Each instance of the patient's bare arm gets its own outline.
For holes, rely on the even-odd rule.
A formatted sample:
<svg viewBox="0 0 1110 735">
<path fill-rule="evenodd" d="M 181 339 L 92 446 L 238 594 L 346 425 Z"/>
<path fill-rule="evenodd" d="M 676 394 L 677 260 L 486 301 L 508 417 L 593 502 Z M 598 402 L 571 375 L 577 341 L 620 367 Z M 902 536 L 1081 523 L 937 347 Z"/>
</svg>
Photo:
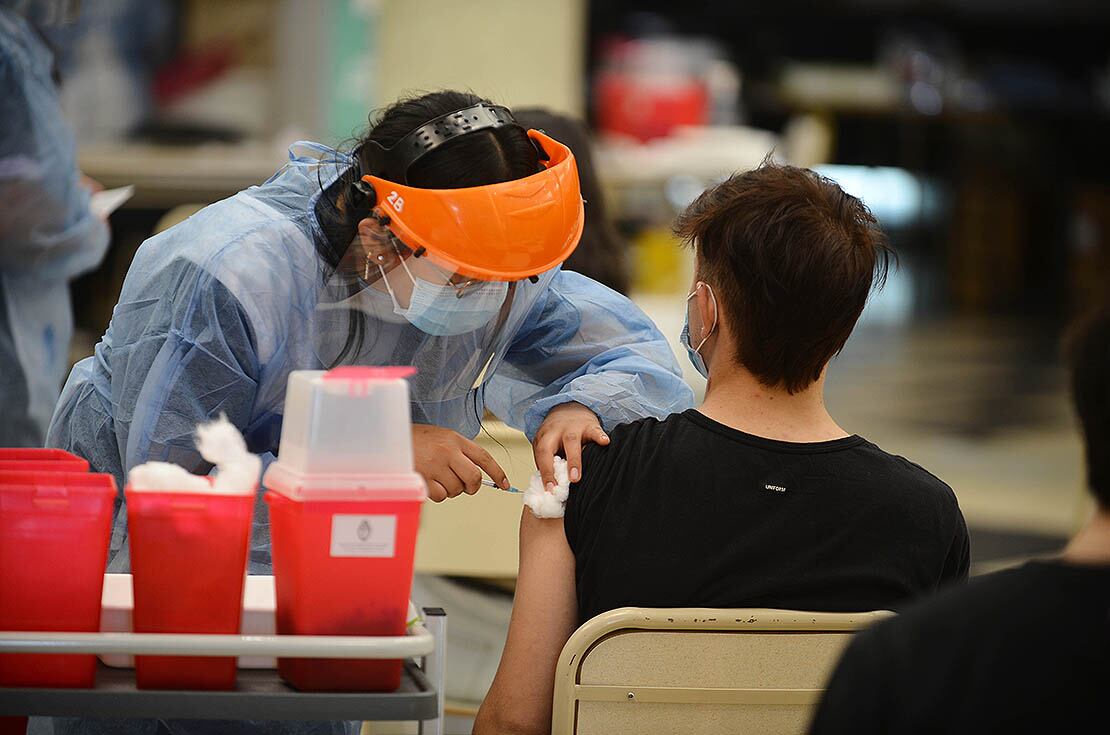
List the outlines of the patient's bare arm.
<svg viewBox="0 0 1110 735">
<path fill-rule="evenodd" d="M 519 574 L 508 636 L 496 676 L 477 716 L 474 735 L 488 735 L 492 733 L 549 733 L 555 668 L 561 649 L 575 628 L 577 621 L 574 558 L 566 540 L 562 519 L 536 519 L 526 507 L 521 518 Z"/>
</svg>

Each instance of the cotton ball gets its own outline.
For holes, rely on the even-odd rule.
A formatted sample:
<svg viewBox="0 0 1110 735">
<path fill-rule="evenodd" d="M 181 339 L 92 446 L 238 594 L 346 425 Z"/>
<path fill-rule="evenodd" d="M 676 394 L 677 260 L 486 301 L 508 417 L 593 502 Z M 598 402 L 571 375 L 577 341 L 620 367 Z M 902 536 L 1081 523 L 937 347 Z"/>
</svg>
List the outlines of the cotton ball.
<svg viewBox="0 0 1110 735">
<path fill-rule="evenodd" d="M 525 493 L 525 502 L 537 518 L 563 518 L 565 511 L 565 504 L 556 498 L 554 494 L 542 490 L 535 493 Z"/>
<path fill-rule="evenodd" d="M 147 491 L 206 492 L 210 490 L 210 485 L 206 478 L 194 475 L 177 465 L 171 463 L 152 461 L 134 467 L 128 474 L 128 483 L 132 490 Z"/>
<path fill-rule="evenodd" d="M 556 486 L 553 492 L 548 492 L 544 486 L 540 474 L 536 473 L 532 476 L 529 485 L 524 494 L 524 502 L 537 518 L 560 518 L 564 516 L 565 502 L 569 496 L 569 470 L 566 460 L 555 456 L 554 461 L 554 471 Z"/>
<path fill-rule="evenodd" d="M 198 425 L 196 432 L 196 445 L 203 458 L 216 466 L 217 472 L 212 488 L 214 492 L 231 493 L 248 493 L 253 491 L 257 484 L 262 467 L 260 458 L 247 450 L 244 439 L 238 430 L 221 414 L 220 418 L 205 424 Z"/>
<path fill-rule="evenodd" d="M 242 459 L 244 455 L 248 455 L 244 439 L 235 426 L 231 424 L 223 413 L 218 418 L 210 422 L 198 425 L 196 429 L 196 446 L 202 457 L 210 463 L 217 466 Z"/>
<path fill-rule="evenodd" d="M 246 494 L 252 492 L 256 488 L 262 469 L 261 459 L 254 455 L 249 455 L 241 460 L 217 466 L 217 473 L 212 487 L 213 491 L 240 494 Z"/>
<path fill-rule="evenodd" d="M 213 492 L 227 494 L 250 494 L 256 488 L 262 467 L 260 458 L 248 451 L 240 432 L 222 415 L 217 420 L 198 426 L 196 432 L 196 446 L 203 458 L 216 466 L 216 476 L 211 483 L 207 477 L 194 475 L 178 465 L 164 462 L 148 462 L 132 469 L 128 476 L 130 489 L 138 491 L 160 491 L 194 493 Z"/>
</svg>

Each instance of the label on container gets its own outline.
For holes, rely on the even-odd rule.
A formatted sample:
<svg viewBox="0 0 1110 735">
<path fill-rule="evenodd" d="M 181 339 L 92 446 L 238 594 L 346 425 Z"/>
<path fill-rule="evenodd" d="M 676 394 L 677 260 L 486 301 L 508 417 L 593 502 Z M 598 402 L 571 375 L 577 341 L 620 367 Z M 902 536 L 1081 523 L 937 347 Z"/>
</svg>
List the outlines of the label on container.
<svg viewBox="0 0 1110 735">
<path fill-rule="evenodd" d="M 397 520 L 396 515 L 359 515 L 337 514 L 332 516 L 331 557 L 362 557 L 391 558 L 395 556 L 395 544 Z"/>
</svg>

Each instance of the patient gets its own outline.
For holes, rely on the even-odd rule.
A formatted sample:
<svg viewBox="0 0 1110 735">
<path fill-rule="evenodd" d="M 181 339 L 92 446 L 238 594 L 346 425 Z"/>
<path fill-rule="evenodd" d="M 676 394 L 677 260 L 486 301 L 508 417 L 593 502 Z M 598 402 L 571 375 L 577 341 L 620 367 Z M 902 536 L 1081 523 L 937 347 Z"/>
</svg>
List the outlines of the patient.
<svg viewBox="0 0 1110 735">
<path fill-rule="evenodd" d="M 860 201 L 811 171 L 768 163 L 732 177 L 702 194 L 681 217 L 675 231 L 695 249 L 696 264 L 683 339 L 695 365 L 709 380 L 701 408 L 659 420 L 647 419 L 616 428 L 608 446 L 585 449 L 583 480 L 572 488 L 563 519 L 539 520 L 526 510 L 521 519 L 519 575 L 509 633 L 498 672 L 476 721 L 475 733 L 549 731 L 554 669 L 561 648 L 577 626 L 598 613 L 624 606 L 766 607 L 822 611 L 893 609 L 968 575 L 969 543 L 963 518 L 951 489 L 921 467 L 839 427 L 824 406 L 823 388 L 827 365 L 846 343 L 874 282 L 884 279 L 890 253 L 874 218 Z"/>
<path fill-rule="evenodd" d="M 1106 705 L 1110 691 L 1110 305 L 1106 305 L 1078 324 L 1069 339 L 1071 393 L 1085 439 L 1088 486 L 1098 505 L 1094 514 L 1068 545 L 1060 559 L 1029 562 L 1022 566 L 979 577 L 967 586 L 954 589 L 858 635 L 840 663 L 813 725 L 812 733 L 1091 733 L 1106 725 Z"/>
</svg>

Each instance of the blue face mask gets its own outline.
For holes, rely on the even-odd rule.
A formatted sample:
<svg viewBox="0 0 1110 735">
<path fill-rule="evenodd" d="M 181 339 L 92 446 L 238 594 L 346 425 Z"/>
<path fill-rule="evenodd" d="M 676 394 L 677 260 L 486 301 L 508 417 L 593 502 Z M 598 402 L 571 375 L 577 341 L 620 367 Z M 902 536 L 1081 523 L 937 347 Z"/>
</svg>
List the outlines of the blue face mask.
<svg viewBox="0 0 1110 735">
<path fill-rule="evenodd" d="M 413 284 L 408 308 L 401 307 L 383 271 L 382 276 L 394 304 L 394 312 L 403 317 L 418 329 L 432 336 L 453 336 L 475 331 L 493 320 L 502 309 L 508 290 L 508 284 L 504 282 L 485 282 L 469 289 L 460 297 L 451 284 L 439 285 L 414 277 L 403 259 L 401 263 Z"/>
<path fill-rule="evenodd" d="M 717 307 L 715 297 L 709 284 L 704 284 L 708 290 L 713 301 L 714 311 L 714 323 L 708 334 L 702 339 L 696 348 L 692 346 L 689 330 L 689 302 L 696 294 L 702 283 L 698 283 L 693 292 L 688 295 L 686 301 L 686 313 L 683 328 L 680 335 L 680 341 L 685 348 L 691 362 L 695 368 L 707 380 L 709 376 L 708 368 L 700 353 L 700 350 L 716 328 L 717 314 Z"/>
</svg>

